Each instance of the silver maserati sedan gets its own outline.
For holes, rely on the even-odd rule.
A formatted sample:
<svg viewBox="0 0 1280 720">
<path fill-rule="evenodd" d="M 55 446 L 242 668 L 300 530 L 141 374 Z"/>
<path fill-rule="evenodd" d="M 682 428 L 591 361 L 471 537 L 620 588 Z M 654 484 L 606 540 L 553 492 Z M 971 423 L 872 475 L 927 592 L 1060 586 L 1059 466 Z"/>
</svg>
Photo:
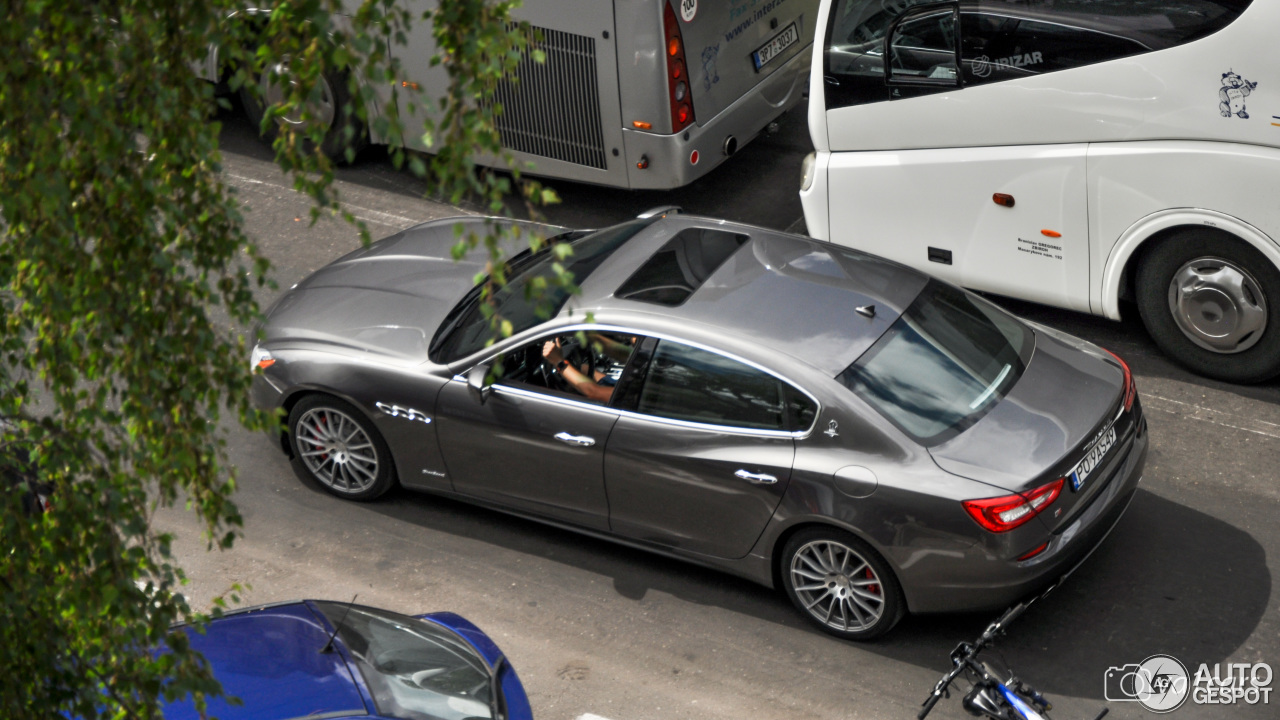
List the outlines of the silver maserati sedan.
<svg viewBox="0 0 1280 720">
<path fill-rule="evenodd" d="M 989 609 L 1007 604 L 1069 573 L 1105 538 L 1134 496 L 1148 450 L 1146 426 L 1129 369 L 1117 356 L 1077 338 L 1020 320 L 980 297 L 893 262 L 808 238 L 669 210 L 593 232 L 510 221 L 517 232 L 559 237 L 573 248 L 565 263 L 582 292 L 549 289 L 538 307 L 526 290 L 546 284 L 555 256 L 525 251 L 510 260 L 510 282 L 493 300 L 515 333 L 494 343 L 474 279 L 484 266 L 483 250 L 453 261 L 454 225 L 484 223 L 483 218 L 450 218 L 416 226 L 344 256 L 296 285 L 270 310 L 251 358 L 254 404 L 288 418 L 281 446 L 317 483 L 341 498 L 371 501 L 395 485 L 472 502 L 782 587 L 804 616 L 830 634 L 852 639 L 873 638 L 891 629 L 904 614 Z"/>
</svg>

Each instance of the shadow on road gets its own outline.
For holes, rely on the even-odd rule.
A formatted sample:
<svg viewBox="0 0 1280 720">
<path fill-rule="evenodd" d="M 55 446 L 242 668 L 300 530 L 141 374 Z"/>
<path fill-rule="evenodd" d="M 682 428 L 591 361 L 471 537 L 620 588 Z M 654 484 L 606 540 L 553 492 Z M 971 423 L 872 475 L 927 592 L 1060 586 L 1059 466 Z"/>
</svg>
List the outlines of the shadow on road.
<svg viewBox="0 0 1280 720">
<path fill-rule="evenodd" d="M 1104 544 L 1060 588 L 1029 610 L 997 646 L 1014 668 L 1022 672 L 1047 694 L 1102 698 L 1102 677 L 1109 666 L 1137 663 L 1156 653 L 1179 657 L 1192 671 L 1201 663 L 1218 663 L 1229 657 L 1254 631 L 1268 606 L 1272 584 L 1264 550 L 1250 534 L 1195 509 L 1140 489 L 1129 511 Z M 401 521 L 492 544 L 612 578 L 615 593 L 637 601 L 654 590 L 694 603 L 717 607 L 816 634 L 780 593 L 725 574 L 444 498 L 397 490 L 370 508 Z M 995 613 L 907 617 L 886 639 L 850 647 L 941 672 L 955 643 L 975 638 Z"/>
<path fill-rule="evenodd" d="M 813 148 L 807 130 L 806 107 L 803 103 L 780 117 L 777 133 L 762 133 L 707 175 L 684 187 L 665 191 L 620 189 L 553 179 L 539 179 L 560 194 L 561 203 L 541 208 L 547 222 L 575 228 L 595 228 L 622 222 L 658 205 L 679 205 L 688 213 L 713 216 L 785 230 L 803 215 L 798 194 L 802 158 Z M 337 179 L 382 191 L 421 197 L 430 189 L 427 182 L 395 168 L 385 147 L 371 145 L 360 152 L 353 164 L 337 168 Z M 223 150 L 270 163 L 274 155 L 234 102 L 231 108 L 220 110 L 216 118 L 221 124 L 219 143 Z M 527 216 L 520 198 L 512 197 L 506 211 L 516 218 Z"/>
</svg>

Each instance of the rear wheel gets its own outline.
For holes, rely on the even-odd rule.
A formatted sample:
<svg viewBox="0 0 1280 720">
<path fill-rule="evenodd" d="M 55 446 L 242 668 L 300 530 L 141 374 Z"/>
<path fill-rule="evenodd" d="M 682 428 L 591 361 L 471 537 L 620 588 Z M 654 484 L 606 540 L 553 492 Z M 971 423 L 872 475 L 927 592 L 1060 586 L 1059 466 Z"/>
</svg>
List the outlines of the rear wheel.
<svg viewBox="0 0 1280 720">
<path fill-rule="evenodd" d="M 900 586 L 888 565 L 871 547 L 848 532 L 833 528 L 810 528 L 799 532 L 788 540 L 783 549 L 781 573 L 787 594 L 801 613 L 824 631 L 836 636 L 853 640 L 867 640 L 887 633 L 903 617 L 905 605 Z"/>
<path fill-rule="evenodd" d="M 1280 373 L 1280 272 L 1264 255 L 1240 239 L 1218 232 L 1190 229 L 1161 241 L 1142 261 L 1137 277 L 1138 306 L 1145 325 L 1157 345 L 1177 362 L 1202 375 L 1232 382 L 1251 383 L 1264 381 Z"/>
<path fill-rule="evenodd" d="M 325 131 L 319 150 L 336 163 L 345 161 L 347 148 L 358 153 L 367 142 L 367 128 L 355 113 L 348 85 L 348 74 L 344 72 L 325 72 L 319 79 L 319 100 L 310 106 L 310 113 Z M 291 78 L 288 60 L 275 63 L 259 76 L 256 93 L 247 88 L 240 88 L 239 96 L 247 117 L 259 129 L 268 107 L 282 103 L 289 93 L 294 82 Z M 280 117 L 275 125 L 268 128 L 263 137 L 274 140 L 281 126 L 291 126 L 300 132 L 304 131 L 303 114 L 300 110 Z"/>
<path fill-rule="evenodd" d="M 312 395 L 301 400 L 292 410 L 289 417 L 289 431 L 295 457 L 312 479 L 337 496 L 354 500 L 370 500 L 378 497 L 394 486 L 395 476 L 390 453 L 385 442 L 372 424 L 352 405 L 334 397 L 322 395 Z"/>
</svg>

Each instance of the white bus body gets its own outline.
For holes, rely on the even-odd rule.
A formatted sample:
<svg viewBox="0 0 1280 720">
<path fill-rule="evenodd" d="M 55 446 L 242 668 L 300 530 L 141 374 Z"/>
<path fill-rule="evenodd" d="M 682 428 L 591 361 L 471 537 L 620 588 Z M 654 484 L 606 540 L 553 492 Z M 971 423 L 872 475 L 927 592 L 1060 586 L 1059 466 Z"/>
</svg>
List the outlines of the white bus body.
<svg viewBox="0 0 1280 720">
<path fill-rule="evenodd" d="M 520 163 L 533 163 L 532 174 L 630 189 L 670 189 L 690 183 L 716 167 L 802 98 L 807 87 L 818 0 L 527 0 L 513 15 L 541 31 L 546 63 L 538 64 L 526 57 L 517 71 L 518 83 L 501 83 L 496 96 L 505 109 L 498 126 L 505 146 Z M 443 68 L 429 66 L 436 51 L 430 24 L 418 19 L 407 34 L 407 44 L 390 48 L 404 70 L 399 98 L 407 132 L 405 147 L 430 152 L 421 134 L 423 114 L 407 112 L 410 100 L 419 107 L 442 96 L 448 80 Z M 391 87 L 374 88 L 378 107 L 368 108 L 373 118 L 392 101 Z M 215 51 L 202 71 L 205 78 L 216 81 L 219 64 Z M 416 19 L 436 0 L 406 0 Z M 387 144 L 370 123 L 366 131 L 369 142 Z M 668 53 L 674 36 L 679 52 Z M 417 98 L 404 89 L 422 88 Z M 477 160 L 495 166 L 491 157 Z"/>
<path fill-rule="evenodd" d="M 923 5 L 905 0 L 822 0 L 811 74 L 809 124 L 816 155 L 808 161 L 801 199 L 811 235 L 880 254 L 974 289 L 1120 319 L 1120 299 L 1134 299 L 1153 338 L 1171 356 L 1202 374 L 1239 382 L 1259 382 L 1280 372 L 1280 48 L 1272 36 L 1280 24 L 1280 3 L 1273 0 L 971 0 Z"/>
</svg>

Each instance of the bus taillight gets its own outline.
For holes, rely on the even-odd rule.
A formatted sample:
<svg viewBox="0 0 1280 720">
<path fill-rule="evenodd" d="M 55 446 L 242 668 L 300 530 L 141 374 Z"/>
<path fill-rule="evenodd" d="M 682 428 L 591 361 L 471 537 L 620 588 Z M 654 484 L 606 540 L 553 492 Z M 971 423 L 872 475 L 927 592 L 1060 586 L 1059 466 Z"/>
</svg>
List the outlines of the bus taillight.
<svg viewBox="0 0 1280 720">
<path fill-rule="evenodd" d="M 683 42 L 674 11 L 668 2 L 664 7 L 664 25 L 670 108 L 671 108 L 672 132 L 679 132 L 695 120 L 690 89 L 687 76 Z"/>
</svg>

